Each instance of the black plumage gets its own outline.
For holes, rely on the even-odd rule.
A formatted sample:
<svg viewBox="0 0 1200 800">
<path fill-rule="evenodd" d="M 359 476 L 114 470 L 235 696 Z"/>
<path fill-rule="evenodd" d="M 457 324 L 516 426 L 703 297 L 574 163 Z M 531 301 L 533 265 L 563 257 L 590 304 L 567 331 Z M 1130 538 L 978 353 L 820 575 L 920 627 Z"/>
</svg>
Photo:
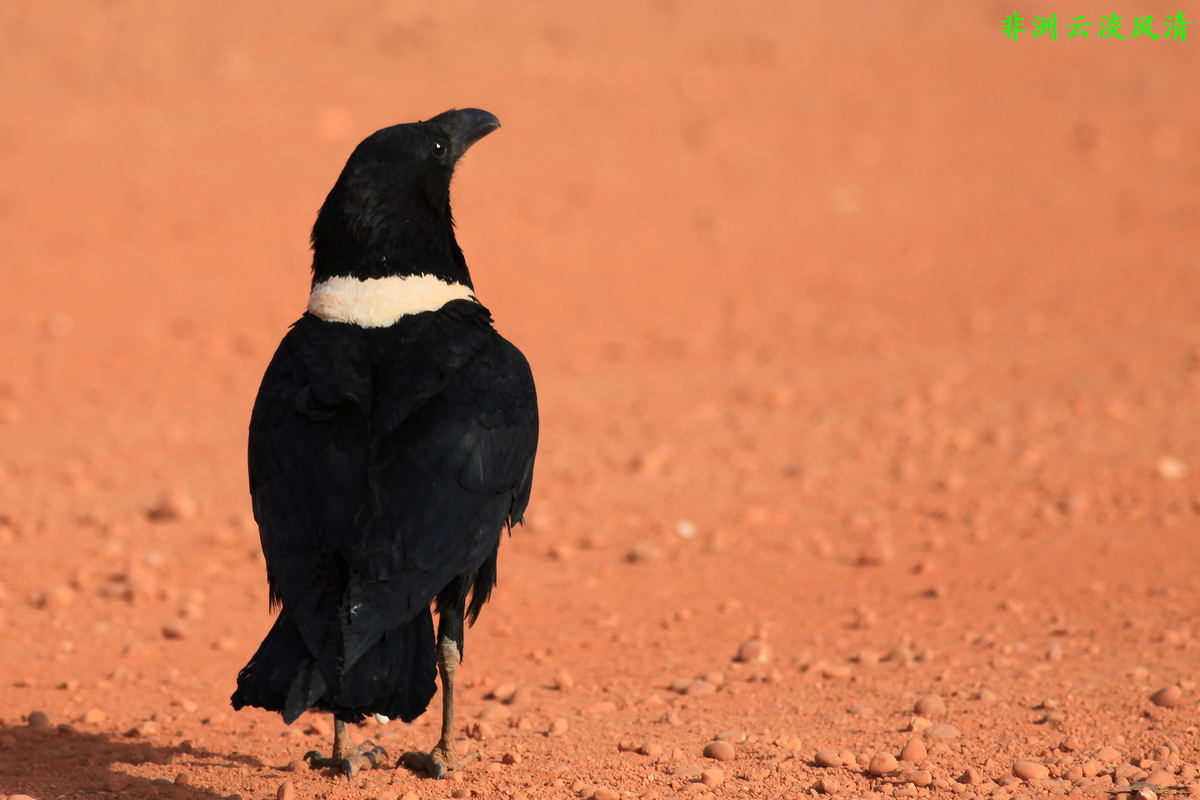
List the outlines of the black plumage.
<svg viewBox="0 0 1200 800">
<path fill-rule="evenodd" d="M 536 397 L 530 368 L 521 353 L 494 330 L 488 309 L 475 300 L 466 262 L 454 236 L 448 189 L 455 164 L 469 146 L 499 125 L 487 112 L 469 109 L 378 131 L 357 147 L 319 213 L 312 235 L 314 290 L 333 278 L 367 293 L 388 290 L 402 307 L 407 277 L 423 276 L 471 295 L 434 308 L 401 314 L 395 320 L 335 321 L 311 310 L 290 328 L 267 369 L 252 412 L 249 442 L 250 489 L 267 567 L 271 603 L 282 610 L 261 646 L 239 675 L 234 708 L 250 705 L 281 712 L 289 724 L 310 707 L 331 711 L 340 727 L 373 714 L 409 721 L 424 712 L 434 694 L 440 653 L 448 641 L 461 659 L 464 620 L 474 622 L 495 583 L 497 553 L 503 529 L 520 522 L 529 499 L 538 432 Z M 441 658 L 447 705 L 452 704 L 453 658 Z M 333 757 L 343 762 L 352 755 L 339 737 Z M 431 609 L 434 602 L 441 621 L 435 641 Z M 441 761 L 453 767 L 453 753 L 442 752 Z"/>
</svg>

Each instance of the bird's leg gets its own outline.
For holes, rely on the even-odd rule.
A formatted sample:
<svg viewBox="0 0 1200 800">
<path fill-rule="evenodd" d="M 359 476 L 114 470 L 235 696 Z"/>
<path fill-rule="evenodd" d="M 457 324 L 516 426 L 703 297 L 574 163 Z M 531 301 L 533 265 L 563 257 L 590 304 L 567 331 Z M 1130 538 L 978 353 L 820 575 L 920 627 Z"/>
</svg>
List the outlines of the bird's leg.
<svg viewBox="0 0 1200 800">
<path fill-rule="evenodd" d="M 355 746 L 349 737 L 345 721 L 335 718 L 333 751 L 331 759 L 324 757 L 317 751 L 311 751 L 305 755 L 305 760 L 309 761 L 311 768 L 323 768 L 332 767 L 343 771 L 349 779 L 358 771 L 380 767 L 386 762 L 387 754 L 384 748 L 375 745 L 370 740 Z"/>
<path fill-rule="evenodd" d="M 461 653 L 458 643 L 461 639 L 463 627 L 463 611 L 460 607 L 440 609 L 439 632 L 437 654 L 443 692 L 441 737 L 430 753 L 414 752 L 405 753 L 400 763 L 412 769 L 423 770 L 436 779 L 442 779 L 447 771 L 460 769 L 460 762 L 454 740 L 454 682 L 456 669 L 461 661 Z"/>
</svg>

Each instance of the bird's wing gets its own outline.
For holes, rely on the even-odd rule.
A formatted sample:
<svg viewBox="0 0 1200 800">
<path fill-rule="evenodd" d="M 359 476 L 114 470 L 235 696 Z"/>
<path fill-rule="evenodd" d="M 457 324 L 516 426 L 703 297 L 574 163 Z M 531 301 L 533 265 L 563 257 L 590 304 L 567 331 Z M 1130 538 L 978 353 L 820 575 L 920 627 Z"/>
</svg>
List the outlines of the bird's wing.
<svg viewBox="0 0 1200 800">
<path fill-rule="evenodd" d="M 518 351 L 493 332 L 486 310 L 473 302 L 459 301 L 394 327 L 370 332 L 364 348 L 361 329 L 304 317 L 286 336 L 267 371 L 251 421 L 250 450 L 251 489 L 273 596 L 292 611 L 310 651 L 330 669 L 347 669 L 386 632 L 410 620 L 456 575 L 474 569 L 494 550 L 502 524 L 519 519 L 528 499 L 537 434 L 536 401 L 528 365 Z"/>
</svg>

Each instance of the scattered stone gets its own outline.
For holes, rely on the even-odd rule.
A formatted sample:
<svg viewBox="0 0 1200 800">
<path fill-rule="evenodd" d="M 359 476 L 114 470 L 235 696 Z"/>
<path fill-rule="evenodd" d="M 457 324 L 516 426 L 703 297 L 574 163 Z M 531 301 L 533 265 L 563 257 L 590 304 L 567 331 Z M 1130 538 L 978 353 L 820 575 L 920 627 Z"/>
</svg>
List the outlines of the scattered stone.
<svg viewBox="0 0 1200 800">
<path fill-rule="evenodd" d="M 509 702 L 518 689 L 515 684 L 508 683 L 497 686 L 485 695 L 485 699 L 492 699 L 502 703 Z"/>
<path fill-rule="evenodd" d="M 717 689 L 716 685 L 709 681 L 701 679 L 698 679 L 691 682 L 686 689 L 685 694 L 689 696 L 701 696 L 715 693 Z"/>
<path fill-rule="evenodd" d="M 650 542 L 637 542 L 632 545 L 624 558 L 631 563 L 642 563 L 658 561 L 662 559 L 663 555 L 662 549 Z"/>
<path fill-rule="evenodd" d="M 999 696 L 994 692 L 989 689 L 985 688 L 979 692 L 977 699 L 982 702 L 991 704 L 998 702 Z"/>
<path fill-rule="evenodd" d="M 973 785 L 978 785 L 982 784 L 983 780 L 982 774 L 975 767 L 970 767 L 958 778 L 958 782 L 962 784 Z"/>
<path fill-rule="evenodd" d="M 824 749 L 816 752 L 814 756 L 814 761 L 819 767 L 830 768 L 839 767 L 843 765 L 843 761 L 838 753 L 831 749 Z"/>
<path fill-rule="evenodd" d="M 587 713 L 594 714 L 605 714 L 615 712 L 617 708 L 616 704 L 611 701 L 600 701 L 590 705 L 585 709 Z"/>
<path fill-rule="evenodd" d="M 738 731 L 724 731 L 715 735 L 714 739 L 718 741 L 724 741 L 736 744 L 744 743 L 748 737 L 744 732 Z"/>
<path fill-rule="evenodd" d="M 1117 764 L 1121 763 L 1123 759 L 1119 751 L 1109 746 L 1105 746 L 1098 749 L 1093 756 L 1095 760 L 1105 764 Z"/>
<path fill-rule="evenodd" d="M 1157 786 L 1169 786 L 1176 784 L 1176 779 L 1173 774 L 1164 769 L 1157 769 L 1145 778 L 1145 782 Z"/>
<path fill-rule="evenodd" d="M 559 670 L 554 677 L 554 687 L 560 691 L 566 692 L 571 690 L 574 685 L 574 681 L 571 675 L 566 670 Z"/>
<path fill-rule="evenodd" d="M 672 774 L 676 776 L 691 779 L 700 777 L 704 770 L 701 766 L 691 763 L 681 763 L 675 767 Z"/>
<path fill-rule="evenodd" d="M 294 800 L 295 796 L 295 791 L 293 783 L 291 779 L 287 779 L 282 781 L 277 790 L 276 796 L 276 800 Z"/>
<path fill-rule="evenodd" d="M 601 787 L 596 789 L 596 790 L 592 796 L 593 800 L 620 800 L 621 794 L 617 791 L 608 787 Z"/>
<path fill-rule="evenodd" d="M 35 730 L 47 731 L 51 729 L 51 722 L 48 714 L 42 711 L 33 711 L 28 716 L 28 726 Z"/>
<path fill-rule="evenodd" d="M 151 521 L 158 522 L 185 520 L 192 518 L 196 512 L 196 503 L 187 493 L 178 487 L 165 493 L 152 505 L 147 510 L 147 516 Z"/>
<path fill-rule="evenodd" d="M 898 763 L 896 759 L 892 754 L 884 752 L 878 752 L 872 758 L 867 768 L 870 773 L 877 777 L 889 774 L 897 769 Z"/>
<path fill-rule="evenodd" d="M 174 780 L 174 786 L 184 787 L 191 784 L 191 779 L 189 774 L 185 772 L 182 772 L 177 774 Z"/>
<path fill-rule="evenodd" d="M 823 794 L 832 795 L 839 793 L 842 788 L 840 782 L 833 778 L 828 776 L 824 776 L 817 781 L 816 787 L 817 791 Z"/>
<path fill-rule="evenodd" d="M 943 741 L 952 740 L 958 738 L 960 734 L 959 730 L 953 725 L 946 723 L 937 723 L 924 730 L 924 735 L 928 740 L 935 741 Z"/>
<path fill-rule="evenodd" d="M 753 638 L 743 642 L 740 646 L 737 654 L 734 660 L 743 663 L 767 663 L 770 659 L 770 649 L 762 639 L 757 638 Z"/>
<path fill-rule="evenodd" d="M 651 758 L 657 758 L 663 755 L 664 749 L 660 744 L 646 743 L 639 748 L 640 753 Z"/>
<path fill-rule="evenodd" d="M 292 773 L 303 773 L 309 771 L 309 763 L 302 759 L 294 759 L 285 766 L 285 770 Z"/>
<path fill-rule="evenodd" d="M 522 758 L 520 754 L 514 751 L 509 751 L 504 754 L 502 758 L 502 762 L 507 765 L 512 765 L 521 764 Z"/>
<path fill-rule="evenodd" d="M 75 727 L 67 723 L 61 723 L 56 726 L 57 732 L 62 735 L 75 735 L 79 732 Z"/>
<path fill-rule="evenodd" d="M 322 718 L 318 717 L 310 721 L 304 732 L 309 735 L 314 735 L 322 737 L 327 737 L 332 733 L 328 723 Z"/>
<path fill-rule="evenodd" d="M 927 770 L 922 769 L 907 773 L 905 777 L 905 781 L 919 787 L 927 787 L 933 782 L 932 774 Z"/>
<path fill-rule="evenodd" d="M 1177 685 L 1170 685 L 1159 690 L 1150 696 L 1150 701 L 1156 706 L 1167 708 L 1173 708 L 1178 704 L 1182 696 L 1182 689 Z"/>
<path fill-rule="evenodd" d="M 511 715 L 511 710 L 502 704 L 494 703 L 486 706 L 476 715 L 477 719 L 488 722 L 497 722 L 507 720 Z"/>
<path fill-rule="evenodd" d="M 1028 782 L 1034 780 L 1043 780 L 1049 777 L 1050 772 L 1048 767 L 1044 765 L 1034 761 L 1026 759 L 1020 759 L 1014 763 L 1012 769 L 1013 775 L 1022 780 Z"/>
<path fill-rule="evenodd" d="M 1077 752 L 1083 749 L 1083 743 L 1078 740 L 1077 738 L 1072 736 L 1065 739 L 1059 744 L 1059 749 L 1065 752 Z"/>
<path fill-rule="evenodd" d="M 127 786 L 127 778 L 121 774 L 111 774 L 105 777 L 103 785 L 104 790 L 111 793 L 118 793 L 124 791 Z"/>
<path fill-rule="evenodd" d="M 1105 769 L 1099 761 L 1094 760 L 1090 760 L 1081 765 L 1081 768 L 1083 777 L 1093 778 Z"/>
<path fill-rule="evenodd" d="M 862 704 L 855 704 L 847 709 L 847 713 L 857 716 L 866 716 L 874 713 L 874 710 L 869 706 Z"/>
<path fill-rule="evenodd" d="M 564 718 L 559 718 L 551 721 L 548 731 L 548 735 L 553 736 L 557 736 L 564 735 L 569 729 L 568 721 Z"/>
<path fill-rule="evenodd" d="M 720 767 L 710 767 L 702 771 L 701 776 L 701 782 L 706 786 L 710 788 L 716 787 L 722 784 L 725 778 L 725 773 Z M 614 796 L 613 800 L 617 800 Z"/>
<path fill-rule="evenodd" d="M 472 790 L 467 787 L 461 787 L 453 791 L 451 796 L 457 800 L 466 800 L 472 796 Z"/>
<path fill-rule="evenodd" d="M 856 762 L 854 754 L 848 750 L 843 750 L 838 753 L 843 765 L 848 766 L 853 766 Z"/>
<path fill-rule="evenodd" d="M 186 630 L 180 625 L 172 623 L 168 623 L 162 627 L 161 632 L 162 638 L 172 641 L 177 641 L 186 638 Z"/>
<path fill-rule="evenodd" d="M 1188 472 L 1188 468 L 1187 464 L 1178 458 L 1170 456 L 1164 456 L 1157 461 L 1157 469 L 1160 476 L 1166 480 L 1180 480 L 1187 476 Z"/>
<path fill-rule="evenodd" d="M 469 738 L 476 740 L 482 740 L 494 738 L 495 734 L 493 728 L 488 722 L 482 721 L 476 721 L 468 726 L 467 733 Z"/>
<path fill-rule="evenodd" d="M 945 703 L 939 694 L 930 694 L 920 698 L 916 703 L 914 707 L 915 714 L 927 718 L 932 718 L 943 716 L 946 712 Z"/>
<path fill-rule="evenodd" d="M 914 737 L 905 744 L 900 757 L 900 761 L 911 762 L 920 762 L 926 760 L 928 756 L 927 750 L 923 741 L 919 738 Z"/>
<path fill-rule="evenodd" d="M 926 730 L 933 725 L 932 721 L 926 718 L 918 716 L 913 716 L 910 721 L 906 729 L 913 732 L 921 732 Z"/>
<path fill-rule="evenodd" d="M 719 761 L 732 761 L 735 757 L 735 748 L 731 743 L 724 741 L 715 741 L 709 743 L 704 749 L 703 753 L 705 757 Z"/>
</svg>

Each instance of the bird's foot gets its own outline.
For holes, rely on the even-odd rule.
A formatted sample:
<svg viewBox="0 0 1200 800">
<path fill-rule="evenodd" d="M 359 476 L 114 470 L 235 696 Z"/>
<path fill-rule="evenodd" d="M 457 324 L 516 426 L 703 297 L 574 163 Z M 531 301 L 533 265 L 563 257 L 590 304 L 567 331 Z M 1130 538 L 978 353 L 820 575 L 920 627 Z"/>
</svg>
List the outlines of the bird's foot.
<svg viewBox="0 0 1200 800">
<path fill-rule="evenodd" d="M 424 771 L 431 777 L 438 780 L 443 779 L 447 773 L 462 768 L 463 762 L 455 750 L 454 745 L 440 742 L 429 752 L 410 751 L 403 754 L 400 759 L 399 765 L 415 771 Z M 473 761 L 481 758 L 478 752 L 473 751 L 465 757 L 465 761 Z"/>
<path fill-rule="evenodd" d="M 352 746 L 339 753 L 335 750 L 332 757 L 324 757 L 317 751 L 310 751 L 304 757 L 312 769 L 325 768 L 331 768 L 336 769 L 344 773 L 348 779 L 353 777 L 357 772 L 374 768 L 379 769 L 386 764 L 388 756 L 384 748 L 368 741 L 356 747 Z"/>
</svg>

